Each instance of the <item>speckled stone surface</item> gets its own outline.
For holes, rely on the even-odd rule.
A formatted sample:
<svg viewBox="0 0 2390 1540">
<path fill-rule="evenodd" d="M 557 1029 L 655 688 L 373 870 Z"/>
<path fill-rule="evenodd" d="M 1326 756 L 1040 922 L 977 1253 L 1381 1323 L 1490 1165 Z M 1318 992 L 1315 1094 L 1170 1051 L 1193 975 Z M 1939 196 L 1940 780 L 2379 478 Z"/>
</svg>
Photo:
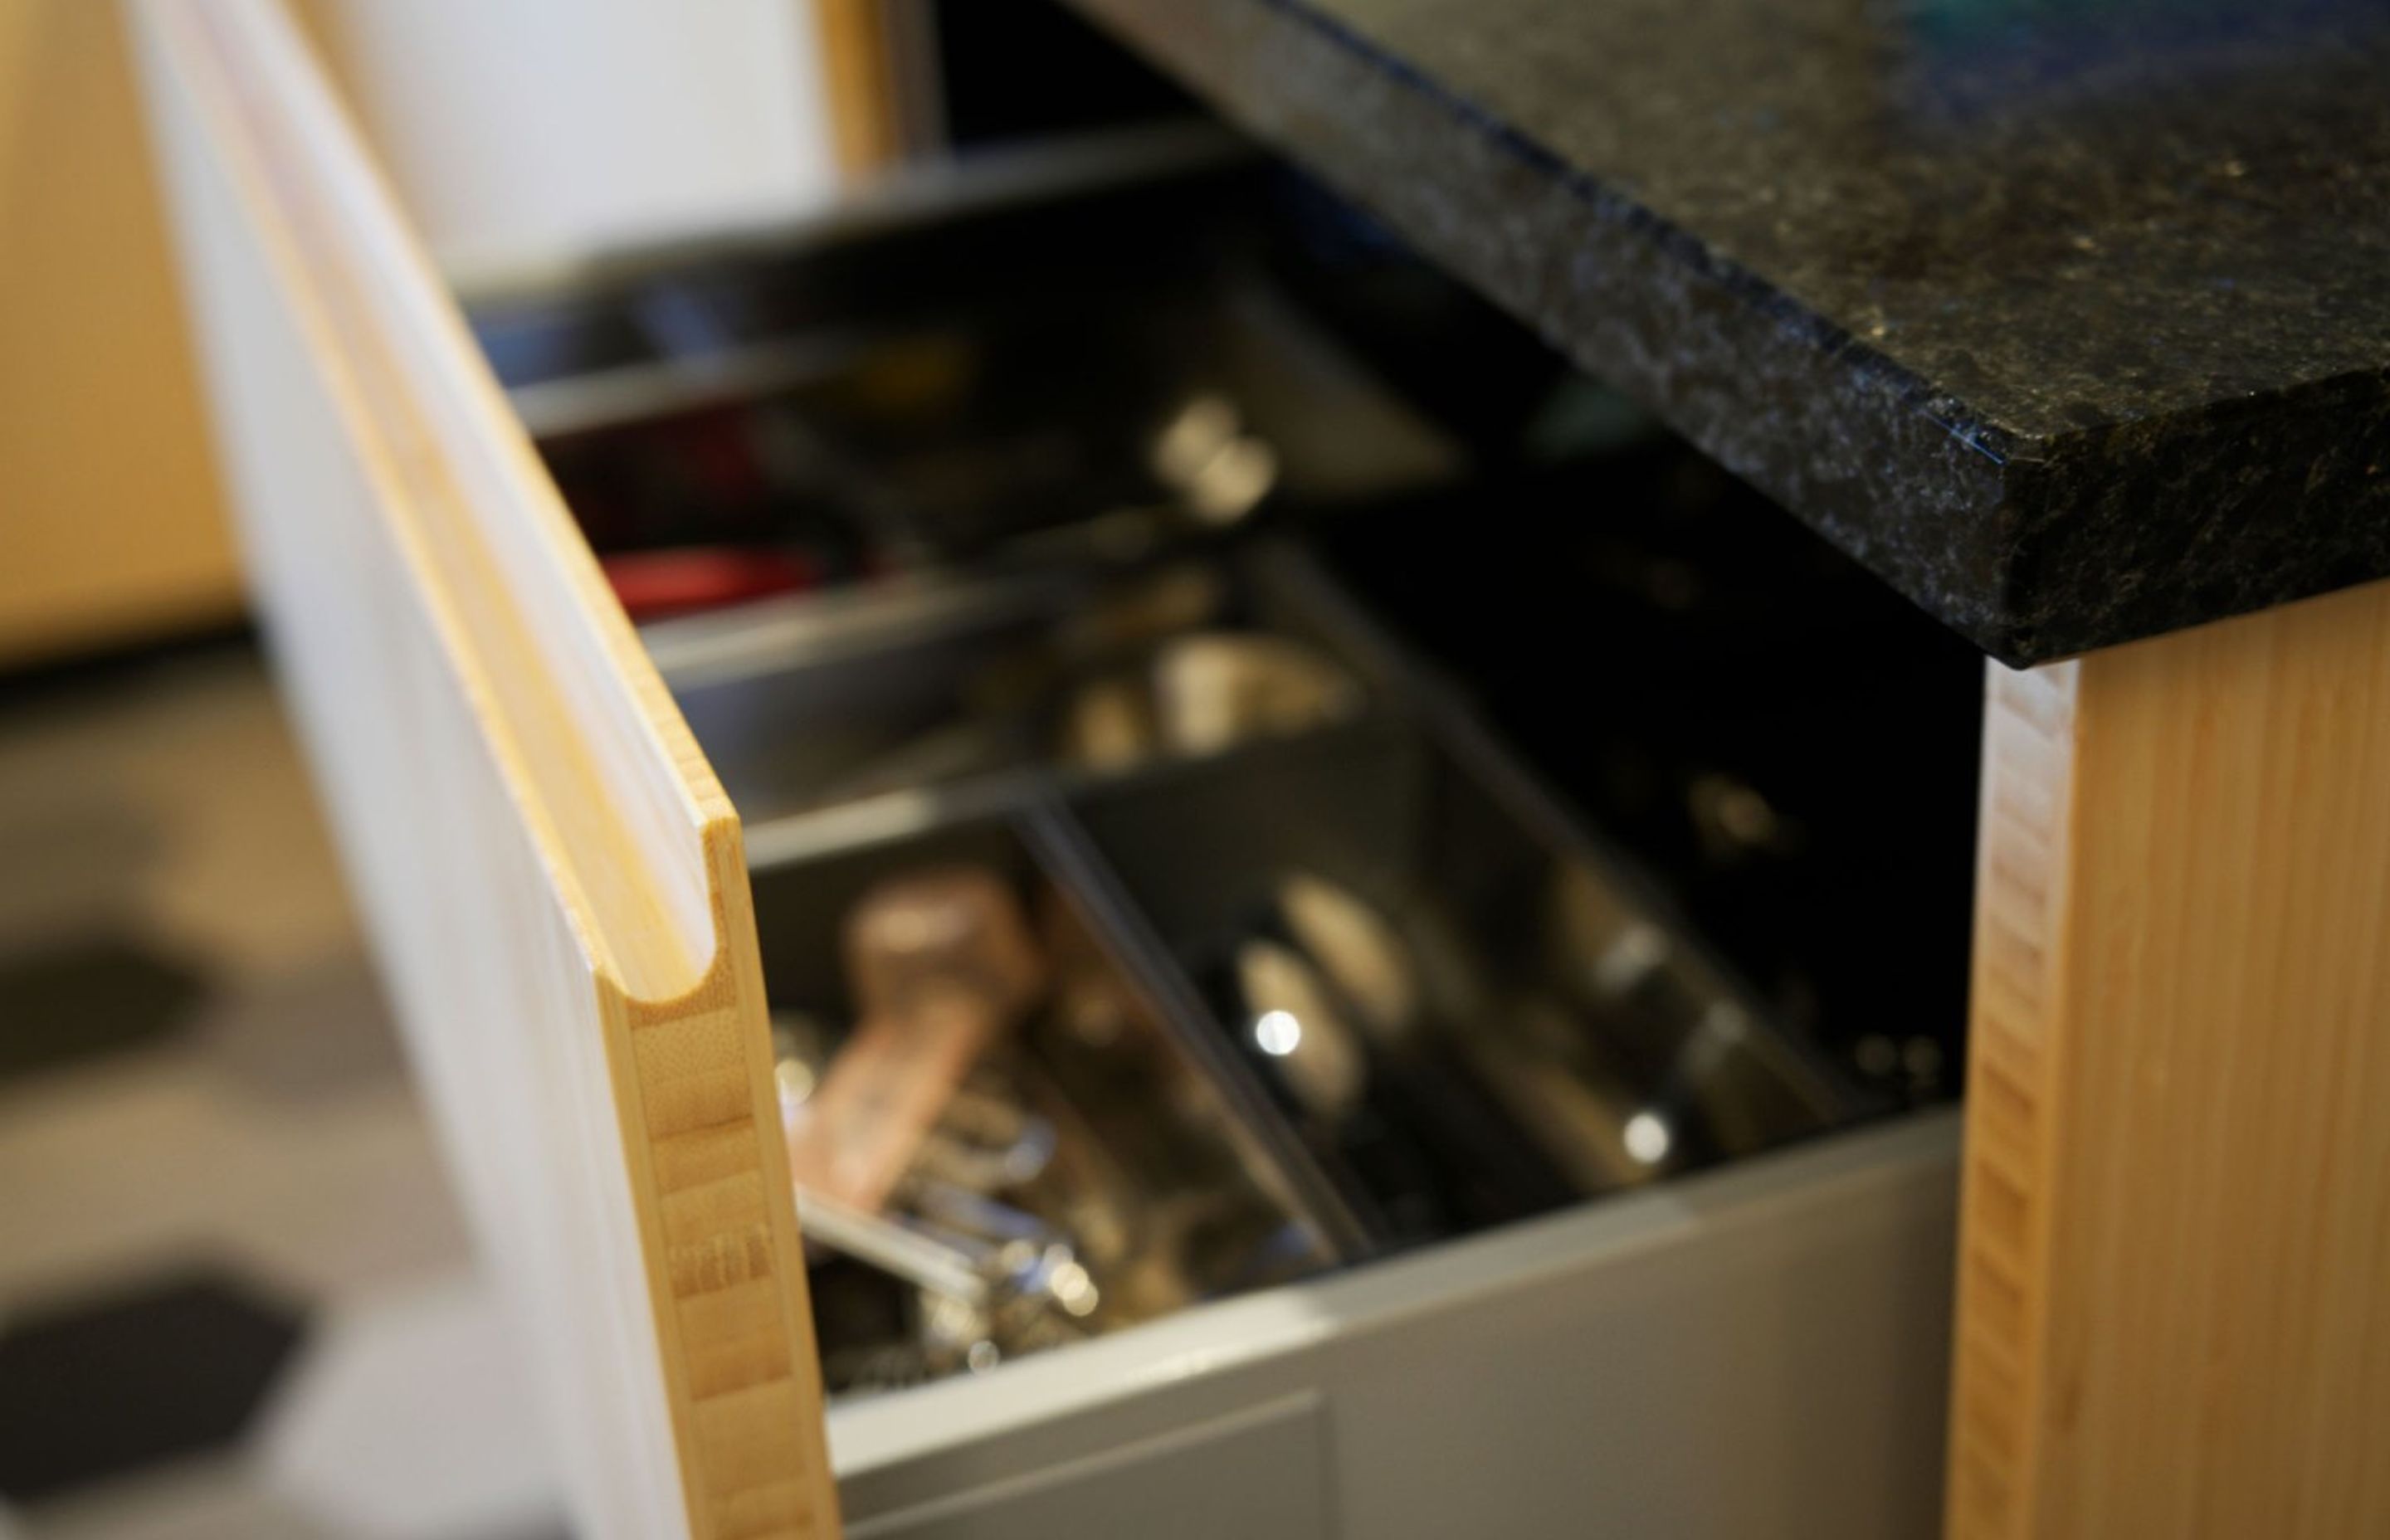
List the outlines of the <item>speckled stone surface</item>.
<svg viewBox="0 0 2390 1540">
<path fill-rule="evenodd" d="M 1240 122 L 1363 203 L 1988 651 L 2009 662 L 2046 661 L 2390 574 L 2390 6 L 2281 0 L 1072 0 Z"/>
</svg>

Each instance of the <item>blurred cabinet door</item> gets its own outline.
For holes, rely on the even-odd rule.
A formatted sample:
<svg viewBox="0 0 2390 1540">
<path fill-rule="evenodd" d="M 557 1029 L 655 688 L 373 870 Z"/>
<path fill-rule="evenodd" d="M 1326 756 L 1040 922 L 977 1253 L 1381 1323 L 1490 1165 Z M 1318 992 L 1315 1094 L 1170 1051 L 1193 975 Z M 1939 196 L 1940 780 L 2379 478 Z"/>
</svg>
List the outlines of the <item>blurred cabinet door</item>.
<svg viewBox="0 0 2390 1540">
<path fill-rule="evenodd" d="M 476 273 L 572 259 L 597 248 L 687 235 L 724 225 L 811 213 L 836 197 L 843 179 L 836 135 L 835 36 L 811 0 L 304 0 L 295 14 L 323 48 L 333 76 L 426 241 L 444 267 Z"/>
<path fill-rule="evenodd" d="M 838 1529 L 803 1269 L 772 1078 L 751 900 L 738 824 L 487 368 L 292 24 L 275 0 L 132 0 L 145 86 L 253 592 L 418 1068 L 450 1147 L 482 1243 L 537 1368 L 580 1534 L 634 1540 L 829 1535 Z"/>
<path fill-rule="evenodd" d="M 159 212 L 118 11 L 85 0 L 0 0 L 0 668 L 233 618 L 240 608 L 238 571 L 223 513 Z"/>
</svg>

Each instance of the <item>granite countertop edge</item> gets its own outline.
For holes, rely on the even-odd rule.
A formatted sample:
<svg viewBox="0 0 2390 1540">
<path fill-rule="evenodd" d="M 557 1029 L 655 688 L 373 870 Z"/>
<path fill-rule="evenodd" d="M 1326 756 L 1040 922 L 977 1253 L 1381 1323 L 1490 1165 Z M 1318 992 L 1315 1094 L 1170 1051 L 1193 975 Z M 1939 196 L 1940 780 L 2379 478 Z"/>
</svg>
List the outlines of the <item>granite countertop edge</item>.
<svg viewBox="0 0 2390 1540">
<path fill-rule="evenodd" d="M 2390 572 L 2390 371 L 2366 371 L 2179 412 L 2037 434 L 2010 430 L 1742 263 L 1300 0 L 1070 0 L 1257 136 L 1290 155 L 1522 319 L 1593 374 L 1623 391 L 1999 662 L 2024 667 L 2289 601 Z"/>
</svg>

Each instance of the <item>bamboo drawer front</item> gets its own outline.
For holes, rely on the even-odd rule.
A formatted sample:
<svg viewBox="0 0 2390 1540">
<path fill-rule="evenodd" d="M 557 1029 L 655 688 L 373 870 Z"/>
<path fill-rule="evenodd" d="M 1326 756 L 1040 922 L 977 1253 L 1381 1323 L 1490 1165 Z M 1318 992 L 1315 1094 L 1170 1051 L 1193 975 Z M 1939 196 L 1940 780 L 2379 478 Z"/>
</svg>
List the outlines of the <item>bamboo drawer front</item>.
<svg viewBox="0 0 2390 1540">
<path fill-rule="evenodd" d="M 751 904 L 737 822 L 462 324 L 279 7 L 263 2 L 161 0 L 134 7 L 153 118 L 255 591 L 349 870 L 462 1176 L 478 1231 L 532 1342 L 573 1491 L 621 1536 L 812 1537 L 837 1532 L 803 1273 L 778 1127 Z"/>
</svg>

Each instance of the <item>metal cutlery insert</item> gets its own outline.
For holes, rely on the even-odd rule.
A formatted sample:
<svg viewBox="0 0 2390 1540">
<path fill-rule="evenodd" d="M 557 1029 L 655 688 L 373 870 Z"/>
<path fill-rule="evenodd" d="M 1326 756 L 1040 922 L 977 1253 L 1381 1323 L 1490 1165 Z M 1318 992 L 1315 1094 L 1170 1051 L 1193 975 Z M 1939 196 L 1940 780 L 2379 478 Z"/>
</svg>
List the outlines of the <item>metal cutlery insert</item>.
<svg viewBox="0 0 2390 1540">
<path fill-rule="evenodd" d="M 1158 1007 L 1148 974 L 1085 892 L 1056 874 L 1047 814 L 1032 808 L 1012 818 L 979 818 L 753 874 L 785 1117 L 798 1170 L 823 1170 L 805 1147 L 898 1007 L 872 1000 L 851 918 L 877 905 L 890 922 L 935 929 L 934 899 L 905 910 L 886 895 L 962 879 L 989 885 L 1018 918 L 1035 981 L 1022 1009 L 978 1043 L 931 1116 L 920 1119 L 893 1182 L 865 1203 L 835 1192 L 836 1161 L 800 1202 L 814 1262 L 812 1286 L 828 1382 L 833 1394 L 876 1392 L 971 1369 L 1167 1313 L 1189 1303 L 1316 1272 L 1338 1259 L 1303 1173 L 1188 1048 L 1185 1032 Z M 919 991 L 923 1019 L 903 1023 L 919 1043 L 984 985 L 965 968 L 951 970 L 952 992 Z M 884 1138 L 900 1117 L 870 1105 L 864 1136 Z"/>
<path fill-rule="evenodd" d="M 813 1254 L 816 1314 L 831 1391 L 854 1395 L 981 1368 L 1221 1296 L 1477 1230 L 1844 1124 L 1868 1110 L 1835 1072 L 1785 1034 L 1613 856 L 1582 832 L 1300 552 L 1262 542 L 1134 571 L 1072 570 L 764 606 L 650 633 L 655 651 L 711 758 L 745 810 L 786 1116 Z"/>
<path fill-rule="evenodd" d="M 977 580 L 935 579 L 766 605 L 649 628 L 649 648 L 749 825 L 842 809 L 880 798 L 1000 803 L 1030 786 L 1101 778 L 1169 758 L 1219 752 L 1243 741 L 1347 719 L 1366 710 L 1388 666 L 1308 565 L 1266 543 L 1229 558 L 1190 558 L 1111 576 L 1072 569 Z"/>
<path fill-rule="evenodd" d="M 1611 859 L 1574 834 L 1468 725 L 1381 720 L 1254 748 L 1240 757 L 1091 792 L 1075 806 L 1076 821 L 1118 886 L 1119 898 L 1180 965 L 1206 1018 L 1353 1208 L 1376 1249 L 1428 1242 L 1775 1145 L 1846 1122 L 1858 1105 L 1830 1068 L 1773 1030 L 1752 1000 Z"/>
</svg>

